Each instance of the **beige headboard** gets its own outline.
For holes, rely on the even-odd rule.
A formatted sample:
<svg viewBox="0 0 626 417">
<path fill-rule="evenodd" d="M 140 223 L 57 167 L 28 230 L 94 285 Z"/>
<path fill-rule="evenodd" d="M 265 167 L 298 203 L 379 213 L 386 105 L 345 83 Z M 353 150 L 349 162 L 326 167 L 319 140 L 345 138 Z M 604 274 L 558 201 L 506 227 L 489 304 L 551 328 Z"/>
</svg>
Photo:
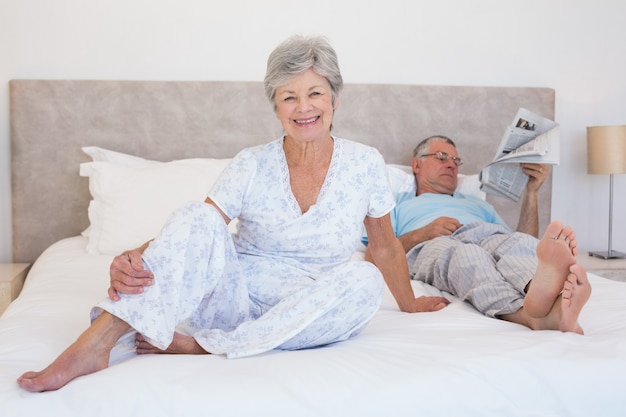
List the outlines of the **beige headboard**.
<svg viewBox="0 0 626 417">
<path fill-rule="evenodd" d="M 87 180 L 78 176 L 79 163 L 87 161 L 80 147 L 94 145 L 163 161 L 188 157 L 231 157 L 243 147 L 266 142 L 280 136 L 282 131 L 259 82 L 218 82 L 14 80 L 10 84 L 10 116 L 13 225 L 13 257 L 15 262 L 31 262 L 50 244 L 62 238 L 77 235 L 88 226 L 87 207 L 90 199 Z M 376 146 L 390 163 L 409 164 L 411 152 L 418 141 L 433 134 L 447 135 L 456 141 L 460 154 L 467 161 L 460 172 L 468 174 L 476 173 L 492 159 L 505 127 L 512 122 L 518 108 L 522 106 L 550 118 L 554 118 L 554 90 L 546 88 L 347 84 L 340 98 L 340 106 L 335 116 L 333 134 Z M 518 205 L 501 199 L 489 197 L 505 220 L 515 229 L 519 213 Z M 542 188 L 540 199 L 540 226 L 543 231 L 550 219 L 551 177 Z"/>
</svg>

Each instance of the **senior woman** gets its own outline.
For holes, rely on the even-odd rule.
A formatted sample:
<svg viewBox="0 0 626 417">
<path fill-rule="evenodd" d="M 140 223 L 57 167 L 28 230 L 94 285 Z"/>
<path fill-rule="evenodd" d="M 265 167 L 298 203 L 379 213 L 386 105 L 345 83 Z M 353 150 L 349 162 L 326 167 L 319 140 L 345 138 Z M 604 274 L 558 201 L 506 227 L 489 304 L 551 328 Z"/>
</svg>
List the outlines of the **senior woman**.
<svg viewBox="0 0 626 417">
<path fill-rule="evenodd" d="M 110 296 L 92 310 L 92 325 L 44 371 L 24 373 L 17 382 L 28 391 L 56 390 L 75 378 L 107 367 L 111 350 L 124 334 L 134 331 L 136 353 L 209 353 L 240 357 L 277 349 L 301 349 L 345 340 L 359 333 L 380 306 L 385 279 L 401 310 L 411 312 L 440 310 L 448 303 L 444 297 L 415 297 L 408 280 L 408 269 L 402 247 L 392 231 L 389 214 L 394 205 L 382 156 L 373 148 L 333 136 L 329 133 L 343 83 L 334 49 L 322 38 L 293 37 L 277 47 L 269 56 L 265 83 L 266 93 L 284 129 L 284 137 L 264 145 L 242 150 L 224 171 L 203 202 L 190 203 L 174 212 L 157 238 L 141 247 L 116 257 L 112 263 Z M 366 261 L 349 261 L 359 241 L 365 223 L 372 257 L 378 267 Z M 233 219 L 238 218 L 237 234 L 231 235 L 226 225 Z"/>
</svg>

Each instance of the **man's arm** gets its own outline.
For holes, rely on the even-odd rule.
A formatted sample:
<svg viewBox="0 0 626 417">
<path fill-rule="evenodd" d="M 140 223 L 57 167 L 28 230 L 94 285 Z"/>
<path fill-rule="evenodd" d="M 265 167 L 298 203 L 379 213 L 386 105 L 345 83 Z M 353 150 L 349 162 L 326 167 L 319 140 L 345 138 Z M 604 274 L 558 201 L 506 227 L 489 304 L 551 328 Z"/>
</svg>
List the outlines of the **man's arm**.
<svg viewBox="0 0 626 417">
<path fill-rule="evenodd" d="M 381 218 L 366 217 L 364 222 L 368 236 L 368 246 L 366 252 L 365 259 L 375 264 L 381 272 L 388 287 L 395 299 L 401 311 L 408 312 L 417 312 L 436 311 L 445 307 L 450 302 L 444 297 L 429 297 L 423 296 L 416 298 L 410 283 L 408 267 L 405 255 L 400 242 L 394 235 L 389 215 L 389 213 Z"/>
<path fill-rule="evenodd" d="M 541 186 L 545 181 L 549 172 L 549 168 L 547 165 L 535 164 L 521 164 L 524 171 L 530 177 L 524 193 L 517 229 L 517 231 L 529 234 L 535 237 L 539 236 L 538 201 L 538 192 Z"/>
<path fill-rule="evenodd" d="M 402 244 L 405 253 L 406 253 L 415 246 L 421 243 L 437 237 L 450 235 L 463 225 L 456 219 L 442 216 L 427 225 L 423 227 L 404 234 L 398 238 Z"/>
</svg>

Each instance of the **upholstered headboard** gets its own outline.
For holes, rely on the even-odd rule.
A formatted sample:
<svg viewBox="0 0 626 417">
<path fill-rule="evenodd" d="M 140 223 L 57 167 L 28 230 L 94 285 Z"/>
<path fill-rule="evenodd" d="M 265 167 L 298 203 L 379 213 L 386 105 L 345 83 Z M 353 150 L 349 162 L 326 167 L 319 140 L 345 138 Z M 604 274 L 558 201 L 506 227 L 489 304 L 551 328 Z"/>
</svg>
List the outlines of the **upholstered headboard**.
<svg viewBox="0 0 626 417">
<path fill-rule="evenodd" d="M 77 235 L 88 226 L 87 208 L 90 198 L 87 179 L 78 176 L 79 163 L 89 160 L 80 150 L 81 146 L 93 145 L 162 161 L 191 157 L 232 157 L 243 147 L 267 142 L 280 136 L 282 129 L 264 95 L 262 83 L 253 82 L 93 81 L 39 80 L 12 80 L 10 84 L 11 161 L 13 220 L 13 257 L 15 262 L 31 262 L 50 244 L 62 238 Z M 413 147 L 422 139 L 433 134 L 441 134 L 454 138 L 465 161 L 461 173 L 475 174 L 492 159 L 505 128 L 513 119 L 520 106 L 550 118 L 554 118 L 554 90 L 546 88 L 347 84 L 341 96 L 333 125 L 334 135 L 376 146 L 390 163 L 409 164 Z M 519 209 L 517 204 L 498 198 L 488 197 L 511 227 L 516 228 Z M 550 219 L 551 183 L 550 177 L 540 193 L 540 228 L 544 229 Z"/>
</svg>

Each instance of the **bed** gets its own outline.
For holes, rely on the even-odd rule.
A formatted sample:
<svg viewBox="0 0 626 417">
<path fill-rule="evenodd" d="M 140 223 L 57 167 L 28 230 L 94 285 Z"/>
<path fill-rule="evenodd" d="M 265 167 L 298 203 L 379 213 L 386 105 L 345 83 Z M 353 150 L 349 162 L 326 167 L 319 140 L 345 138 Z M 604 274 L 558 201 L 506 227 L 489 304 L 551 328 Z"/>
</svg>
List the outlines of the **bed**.
<svg viewBox="0 0 626 417">
<path fill-rule="evenodd" d="M 99 416 L 180 415 L 367 416 L 403 414 L 438 416 L 554 416 L 623 415 L 626 405 L 621 386 L 626 374 L 626 284 L 589 274 L 594 291 L 580 318 L 586 336 L 551 331 L 533 332 L 524 327 L 485 317 L 448 293 L 451 304 L 439 313 L 401 314 L 388 291 L 380 310 L 360 335 L 348 341 L 315 349 L 288 352 L 276 351 L 237 360 L 215 355 L 137 355 L 121 346 L 113 351 L 109 369 L 76 379 L 59 391 L 37 394 L 22 391 L 14 381 L 23 371 L 43 369 L 89 325 L 89 308 L 107 293 L 109 264 L 115 254 L 158 230 L 161 218 L 178 200 L 203 199 L 212 180 L 239 149 L 280 137 L 281 128 L 264 96 L 262 85 L 256 82 L 213 82 L 61 80 L 12 80 L 10 86 L 12 187 L 14 262 L 34 262 L 21 293 L 0 318 L 0 409 L 3 415 Z M 417 142 L 428 135 L 443 134 L 454 138 L 464 159 L 462 186 L 478 193 L 476 174 L 493 157 L 502 134 L 520 106 L 553 119 L 555 92 L 547 88 L 347 84 L 333 126 L 333 134 L 376 146 L 386 158 L 393 188 L 407 187 L 405 167 Z M 514 229 L 519 212 L 516 204 L 487 196 Z M 551 179 L 540 194 L 540 230 L 550 221 Z M 414 281 L 415 294 L 438 295 L 441 291 Z"/>
</svg>

